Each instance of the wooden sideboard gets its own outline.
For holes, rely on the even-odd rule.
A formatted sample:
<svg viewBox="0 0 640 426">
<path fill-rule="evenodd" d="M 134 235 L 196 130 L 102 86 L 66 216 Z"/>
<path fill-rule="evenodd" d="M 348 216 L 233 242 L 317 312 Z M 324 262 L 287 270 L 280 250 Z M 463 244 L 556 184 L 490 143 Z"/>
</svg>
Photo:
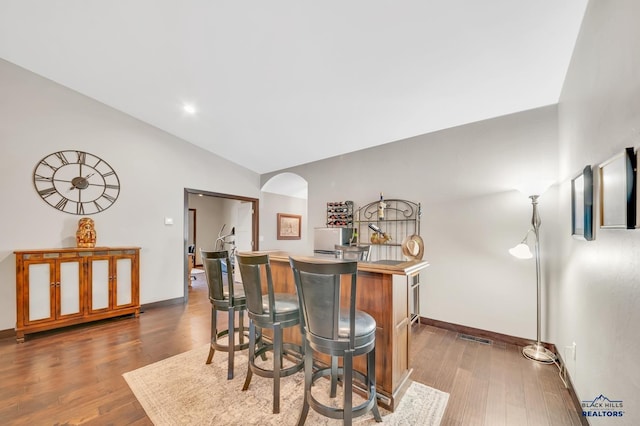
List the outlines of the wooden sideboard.
<svg viewBox="0 0 640 426">
<path fill-rule="evenodd" d="M 17 309 L 16 336 L 19 343 L 24 342 L 25 334 L 32 333 L 119 316 L 132 314 L 138 317 L 140 312 L 139 293 L 139 247 L 97 247 L 95 248 L 68 248 L 15 251 L 16 261 L 16 297 Z"/>
<path fill-rule="evenodd" d="M 413 294 L 419 273 L 429 265 L 427 261 L 396 261 L 387 263 L 358 263 L 357 298 L 357 309 L 365 311 L 374 317 L 377 323 L 376 340 L 376 376 L 377 388 L 381 405 L 393 411 L 397 406 L 406 388 L 412 370 L 409 361 L 410 329 L 414 312 L 412 308 Z M 270 256 L 270 260 L 275 291 L 295 293 L 295 284 L 287 253 L 279 252 L 267 252 Z M 301 338 L 298 328 L 293 327 L 285 331 L 285 340 L 299 342 Z M 366 370 L 366 359 L 358 356 L 354 362 L 354 367 L 361 371 Z M 320 258 L 306 258 L 321 262 Z M 300 259 L 305 257 L 293 256 Z M 348 297 L 344 293 L 343 298 Z"/>
</svg>

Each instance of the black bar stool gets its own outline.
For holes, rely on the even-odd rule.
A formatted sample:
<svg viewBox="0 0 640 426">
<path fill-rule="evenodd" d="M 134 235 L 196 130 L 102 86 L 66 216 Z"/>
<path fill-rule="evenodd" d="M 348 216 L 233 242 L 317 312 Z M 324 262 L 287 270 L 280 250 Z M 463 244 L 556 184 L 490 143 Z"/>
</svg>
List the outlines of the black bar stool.
<svg viewBox="0 0 640 426">
<path fill-rule="evenodd" d="M 247 300 L 248 315 L 250 320 L 249 329 L 249 359 L 246 379 L 242 391 L 248 390 L 254 372 L 259 376 L 273 379 L 273 413 L 279 413 L 280 391 L 280 378 L 289 376 L 301 370 L 304 365 L 302 354 L 303 350 L 302 346 L 283 342 L 283 330 L 288 327 L 299 326 L 301 317 L 298 300 L 295 294 L 275 293 L 273 283 L 268 255 L 237 254 L 237 263 L 241 274 Z M 266 369 L 256 364 L 256 356 L 264 359 L 267 352 L 273 352 L 273 369 Z M 265 328 L 273 330 L 272 343 L 266 343 L 262 332 Z M 286 354 L 293 358 L 293 365 L 283 369 L 283 357 Z M 263 276 L 266 280 L 267 285 L 263 286 Z"/>
<path fill-rule="evenodd" d="M 351 425 L 352 419 L 371 411 L 377 423 L 382 421 L 377 405 L 375 371 L 375 342 L 376 320 L 368 314 L 355 309 L 356 299 L 357 261 L 319 262 L 311 262 L 290 258 L 290 263 L 294 273 L 297 293 L 302 307 L 305 347 L 305 391 L 303 407 L 298 422 L 299 426 L 304 424 L 310 407 L 324 416 L 342 420 L 345 425 Z M 341 376 L 343 385 L 343 404 L 341 409 L 323 404 L 313 396 L 311 389 L 317 379 L 331 375 L 331 386 L 330 397 L 335 397 L 335 392 L 337 376 Z M 369 398 L 354 408 L 352 398 L 354 378 L 364 384 Z M 350 276 L 350 295 L 348 309 L 340 308 L 342 276 Z M 313 371 L 313 350 L 331 356 L 331 366 Z M 353 370 L 353 356 L 367 355 L 367 374 Z M 337 357 L 343 358 L 343 368 L 338 368 Z"/>
<path fill-rule="evenodd" d="M 210 364 L 216 350 L 228 352 L 228 379 L 233 379 L 234 373 L 234 356 L 236 350 L 243 350 L 249 348 L 249 343 L 245 342 L 244 313 L 246 309 L 246 298 L 244 294 L 244 290 L 241 285 L 234 285 L 230 259 L 227 251 L 200 251 L 209 291 L 209 299 L 211 303 L 211 338 L 210 349 L 206 364 Z M 217 321 L 217 315 L 218 311 L 228 312 L 228 328 L 218 330 Z M 226 267 L 227 275 L 227 285 L 224 284 L 223 271 L 223 261 Z M 228 335 L 228 344 L 221 344 L 217 340 Z M 238 311 L 238 327 L 235 326 L 235 311 Z M 236 345 L 235 334 L 239 334 L 239 341 Z"/>
<path fill-rule="evenodd" d="M 335 250 L 336 258 L 346 260 L 351 260 L 366 261 L 369 259 L 370 247 L 368 246 L 356 246 L 338 245 L 334 245 Z"/>
</svg>

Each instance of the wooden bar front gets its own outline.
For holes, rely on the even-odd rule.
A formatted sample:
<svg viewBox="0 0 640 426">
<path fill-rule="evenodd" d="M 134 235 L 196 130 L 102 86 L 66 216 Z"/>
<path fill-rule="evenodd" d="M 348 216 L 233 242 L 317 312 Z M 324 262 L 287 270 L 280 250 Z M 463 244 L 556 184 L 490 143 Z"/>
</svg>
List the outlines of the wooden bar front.
<svg viewBox="0 0 640 426">
<path fill-rule="evenodd" d="M 393 411 L 397 406 L 408 384 L 408 380 L 412 370 L 409 361 L 411 314 L 409 306 L 410 300 L 410 277 L 414 276 L 429 265 L 426 261 L 409 261 L 393 265 L 370 263 L 359 263 L 358 268 L 357 295 L 357 309 L 364 311 L 373 316 L 377 323 L 376 342 L 376 374 L 377 388 L 381 405 Z M 274 284 L 277 292 L 295 293 L 295 284 L 293 274 L 290 267 L 288 254 L 280 252 L 269 253 Z M 301 341 L 299 329 L 291 328 L 286 331 L 285 340 L 297 342 Z M 358 356 L 354 363 L 355 368 L 361 371 L 366 369 L 365 356 Z M 316 258 L 306 258 L 307 260 L 322 261 Z M 343 301 L 349 295 L 343 293 Z"/>
</svg>

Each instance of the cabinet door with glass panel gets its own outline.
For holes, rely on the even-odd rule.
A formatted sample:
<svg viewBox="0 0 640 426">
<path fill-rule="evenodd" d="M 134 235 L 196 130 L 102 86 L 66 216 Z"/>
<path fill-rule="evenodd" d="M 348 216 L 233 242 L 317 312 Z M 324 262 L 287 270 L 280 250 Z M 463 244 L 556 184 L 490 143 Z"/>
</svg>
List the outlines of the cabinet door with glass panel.
<svg viewBox="0 0 640 426">
<path fill-rule="evenodd" d="M 130 253 L 126 250 L 100 253 L 96 251 L 88 260 L 88 296 L 89 314 L 97 314 L 138 305 L 137 278 L 137 257 L 133 251 Z"/>
<path fill-rule="evenodd" d="M 24 303 L 22 312 L 24 324 L 30 325 L 79 317 L 83 316 L 82 307 L 82 288 L 84 269 L 83 259 L 75 257 L 71 258 L 63 258 L 57 256 L 50 258 L 28 259 L 24 261 L 24 286 L 22 287 Z"/>
</svg>

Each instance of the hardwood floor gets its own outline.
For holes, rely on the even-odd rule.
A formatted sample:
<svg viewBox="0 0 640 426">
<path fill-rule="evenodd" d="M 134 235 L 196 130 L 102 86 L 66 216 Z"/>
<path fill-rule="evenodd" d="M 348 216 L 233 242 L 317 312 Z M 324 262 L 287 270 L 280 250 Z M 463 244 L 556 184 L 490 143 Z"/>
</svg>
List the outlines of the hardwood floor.
<svg viewBox="0 0 640 426">
<path fill-rule="evenodd" d="M 424 325 L 413 327 L 411 357 L 414 368 L 412 379 L 451 394 L 442 425 L 506 425 L 581 425 L 582 419 L 575 410 L 569 391 L 565 388 L 555 365 L 538 364 L 524 358 L 521 353 L 522 347 L 495 341 L 490 345 L 460 339 L 455 332 Z"/>
<path fill-rule="evenodd" d="M 14 338 L 0 339 L 0 424 L 59 425 L 151 425 L 150 421 L 122 377 L 123 373 L 206 344 L 209 338 L 210 310 L 203 274 L 199 274 L 190 291 L 189 305 L 180 304 L 148 309 L 137 320 L 130 317 L 110 320 L 27 336 L 25 344 L 16 344 Z M 526 360 L 517 346 L 496 342 L 490 345 L 459 339 L 454 332 L 426 325 L 414 325 L 412 333 L 412 379 L 449 393 L 450 397 L 442 425 L 580 425 L 582 420 L 575 411 L 569 395 L 558 375 L 558 369 L 553 365 L 542 365 Z"/>
</svg>

